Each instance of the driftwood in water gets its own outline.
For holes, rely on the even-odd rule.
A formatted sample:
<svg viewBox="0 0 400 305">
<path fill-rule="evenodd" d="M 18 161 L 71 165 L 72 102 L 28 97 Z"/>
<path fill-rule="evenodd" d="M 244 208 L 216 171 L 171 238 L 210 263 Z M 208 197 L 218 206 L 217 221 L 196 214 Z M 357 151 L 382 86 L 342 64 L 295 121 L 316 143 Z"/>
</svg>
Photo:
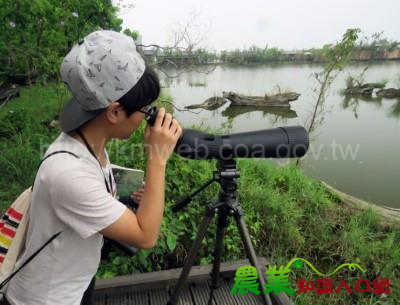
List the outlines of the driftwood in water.
<svg viewBox="0 0 400 305">
<path fill-rule="evenodd" d="M 262 106 L 264 107 L 252 106 L 230 106 L 227 108 L 222 112 L 222 116 L 227 117 L 233 118 L 240 115 L 247 113 L 254 112 L 254 111 L 261 112 L 263 116 L 266 114 L 270 114 L 281 117 L 286 118 L 295 118 L 297 117 L 297 113 L 289 108 L 277 107 L 268 107 Z"/>
<path fill-rule="evenodd" d="M 371 96 L 373 92 L 374 89 L 383 89 L 385 85 L 384 84 L 376 83 L 365 83 L 367 84 L 362 84 L 358 86 L 351 86 L 344 90 L 344 94 L 346 95 L 357 96 Z"/>
<path fill-rule="evenodd" d="M 322 183 L 330 193 L 338 197 L 341 201 L 341 202 L 350 207 L 359 210 L 366 210 L 370 209 L 381 217 L 385 223 L 400 223 L 400 209 L 391 208 L 387 207 L 382 207 L 362 200 L 342 192 L 338 190 L 323 181 Z"/>
<path fill-rule="evenodd" d="M 258 96 L 250 96 L 242 95 L 232 92 L 223 92 L 223 97 L 211 97 L 201 104 L 190 105 L 185 107 L 187 109 L 192 109 L 201 108 L 209 110 L 213 110 L 217 109 L 229 101 L 231 102 L 230 106 L 248 106 L 271 107 L 278 107 L 289 108 L 290 106 L 289 102 L 297 100 L 300 94 L 293 92 L 289 92 L 272 95 Z"/>
<path fill-rule="evenodd" d="M 197 104 L 191 105 L 184 107 L 187 109 L 193 109 L 202 108 L 208 110 L 213 110 L 217 109 L 225 104 L 227 101 L 225 98 L 221 97 L 211 97 L 201 104 Z"/>
<path fill-rule="evenodd" d="M 376 95 L 379 97 L 388 98 L 399 98 L 400 96 L 400 89 L 390 88 L 386 89 L 384 89 L 377 91 Z"/>
<path fill-rule="evenodd" d="M 257 106 L 280 107 L 290 107 L 289 102 L 297 100 L 300 94 L 293 92 L 289 92 L 272 95 L 258 96 L 248 96 L 242 95 L 232 92 L 223 92 L 223 97 L 230 100 L 232 106 Z"/>
</svg>

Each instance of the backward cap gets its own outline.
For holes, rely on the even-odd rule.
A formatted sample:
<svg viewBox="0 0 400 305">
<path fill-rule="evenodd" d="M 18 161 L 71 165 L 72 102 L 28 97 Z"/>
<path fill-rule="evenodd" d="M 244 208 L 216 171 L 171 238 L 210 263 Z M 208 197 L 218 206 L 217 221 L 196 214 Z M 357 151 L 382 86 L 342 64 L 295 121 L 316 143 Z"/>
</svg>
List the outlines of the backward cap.
<svg viewBox="0 0 400 305">
<path fill-rule="evenodd" d="M 137 51 L 135 43 L 131 37 L 114 31 L 106 30 L 94 31 L 88 35 L 71 49 L 64 59 L 61 68 L 61 75 L 63 82 L 67 84 L 76 102 L 81 106 L 82 110 L 88 111 L 106 108 L 110 103 L 119 99 L 135 86 L 143 74 L 145 69 L 145 64 L 143 59 Z"/>
</svg>

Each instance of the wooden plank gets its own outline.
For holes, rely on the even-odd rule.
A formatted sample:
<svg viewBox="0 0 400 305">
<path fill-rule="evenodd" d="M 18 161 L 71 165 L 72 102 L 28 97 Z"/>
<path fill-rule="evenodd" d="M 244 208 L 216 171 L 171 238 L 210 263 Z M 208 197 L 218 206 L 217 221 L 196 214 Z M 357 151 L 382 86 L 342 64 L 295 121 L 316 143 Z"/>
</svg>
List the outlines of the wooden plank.
<svg viewBox="0 0 400 305">
<path fill-rule="evenodd" d="M 202 281 L 204 282 L 199 282 L 191 283 L 190 288 L 194 301 L 194 305 L 204 305 L 208 304 L 209 294 L 209 287 L 206 281 Z"/>
<path fill-rule="evenodd" d="M 190 290 L 190 286 L 187 284 L 186 286 L 185 284 L 179 296 L 177 304 L 180 305 L 194 305 L 192 295 Z M 172 295 L 173 288 L 175 287 L 171 287 L 170 291 Z"/>
<path fill-rule="evenodd" d="M 129 304 L 142 305 L 149 305 L 149 294 L 148 290 L 134 291 L 128 288 L 113 289 L 109 291 L 99 292 L 96 291 L 95 296 L 95 305 L 125 305 Z"/>
<path fill-rule="evenodd" d="M 216 304 L 220 304 L 239 305 L 244 305 L 248 303 L 244 302 L 244 298 L 240 298 L 240 301 L 237 296 L 233 295 L 230 294 L 230 288 L 227 292 L 226 285 L 227 287 L 226 280 L 222 279 L 221 281 L 220 279 L 219 288 L 215 289 L 213 294 L 213 298 Z M 209 279 L 208 283 L 210 291 L 211 291 L 212 281 L 210 280 Z"/>
<path fill-rule="evenodd" d="M 220 283 L 220 287 L 214 291 L 214 299 L 218 305 L 222 304 L 231 305 L 258 305 L 258 304 L 262 305 L 262 301 L 260 297 L 252 293 L 248 293 L 241 295 L 233 295 L 230 293 L 232 289 L 234 282 L 233 280 L 221 280 Z M 211 287 L 211 281 L 208 281 L 209 286 Z"/>
<path fill-rule="evenodd" d="M 100 292 L 95 294 L 95 304 L 98 305 L 106 305 L 106 299 L 105 301 L 106 296 L 106 293 L 102 292 Z"/>
<path fill-rule="evenodd" d="M 131 294 L 131 299 L 129 303 L 127 304 L 144 305 L 148 305 L 149 303 L 149 294 L 148 290 L 140 291 L 134 291 L 131 289 L 130 288 Z"/>
<path fill-rule="evenodd" d="M 162 288 L 158 288 L 149 290 L 150 303 L 148 304 L 153 305 L 165 305 L 167 302 L 169 298 L 168 291 L 167 287 L 160 287 Z"/>
<path fill-rule="evenodd" d="M 177 268 L 169 270 L 124 276 L 120 276 L 112 279 L 97 280 L 95 287 L 96 291 L 107 290 L 119 287 L 125 287 L 129 286 L 136 289 L 153 288 L 163 286 L 173 286 L 178 279 L 183 268 Z M 203 281 L 209 278 L 209 275 L 212 269 L 212 265 L 192 266 L 189 276 L 190 282 Z M 221 277 L 232 277 L 238 268 L 245 265 L 250 265 L 249 260 L 243 260 L 221 263 Z M 259 256 L 257 259 L 260 266 L 264 273 L 268 264 L 265 258 Z"/>
</svg>

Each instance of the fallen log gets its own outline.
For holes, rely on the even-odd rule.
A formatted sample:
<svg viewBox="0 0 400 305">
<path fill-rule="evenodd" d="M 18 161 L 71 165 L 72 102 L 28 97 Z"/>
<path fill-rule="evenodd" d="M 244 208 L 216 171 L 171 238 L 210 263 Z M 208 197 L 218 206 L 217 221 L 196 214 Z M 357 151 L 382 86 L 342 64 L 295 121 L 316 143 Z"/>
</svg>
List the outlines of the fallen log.
<svg viewBox="0 0 400 305">
<path fill-rule="evenodd" d="M 385 85 L 384 83 L 366 83 L 359 86 L 362 88 L 369 88 L 382 89 L 386 86 Z"/>
<path fill-rule="evenodd" d="M 339 198 L 340 201 L 351 208 L 359 210 L 369 210 L 369 209 L 373 211 L 382 218 L 382 222 L 387 223 L 400 223 L 400 209 L 391 208 L 387 207 L 382 207 L 372 203 L 357 198 L 345 193 L 338 190 L 326 183 L 322 181 L 323 186 L 324 185 L 328 192 Z"/>
<path fill-rule="evenodd" d="M 356 96 L 372 96 L 373 90 L 376 89 L 383 89 L 385 85 L 380 83 L 367 83 L 356 86 L 352 86 L 345 89 L 344 92 L 345 95 Z"/>
<path fill-rule="evenodd" d="M 191 105 L 184 107 L 187 109 L 193 109 L 202 108 L 208 110 L 214 110 L 219 108 L 229 101 L 222 97 L 211 97 L 209 98 L 201 104 L 197 104 Z"/>
<path fill-rule="evenodd" d="M 354 88 L 349 88 L 345 90 L 345 95 L 356 96 L 368 96 L 368 97 L 372 96 L 372 91 L 373 93 L 374 88 L 368 87 L 363 88 L 359 87 L 352 87 Z"/>
<path fill-rule="evenodd" d="M 272 95 L 258 96 L 251 96 L 241 95 L 234 92 L 223 92 L 223 97 L 231 101 L 231 106 L 257 106 L 280 107 L 290 107 L 289 102 L 297 100 L 300 94 L 293 92 L 289 92 Z"/>
<path fill-rule="evenodd" d="M 378 97 L 389 98 L 399 98 L 400 96 L 400 89 L 390 88 L 386 89 L 383 89 L 376 92 L 376 94 Z"/>
</svg>

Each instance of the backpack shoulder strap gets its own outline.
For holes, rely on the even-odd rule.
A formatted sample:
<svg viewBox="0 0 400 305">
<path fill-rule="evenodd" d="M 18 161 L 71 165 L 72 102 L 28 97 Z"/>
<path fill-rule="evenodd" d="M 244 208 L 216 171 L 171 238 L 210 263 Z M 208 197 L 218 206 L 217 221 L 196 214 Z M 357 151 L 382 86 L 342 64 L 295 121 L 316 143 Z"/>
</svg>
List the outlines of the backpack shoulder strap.
<svg viewBox="0 0 400 305">
<path fill-rule="evenodd" d="M 59 232 L 54 235 L 44 244 L 29 257 L 21 266 L 7 277 L 4 281 L 0 283 L 0 289 L 4 287 L 15 275 L 31 261 L 37 255 L 51 242 L 59 235 L 62 233 L 60 232 Z"/>
<path fill-rule="evenodd" d="M 79 156 L 69 151 L 63 150 L 59 150 L 61 151 L 55 151 L 49 154 L 44 158 L 39 163 L 37 171 L 38 171 L 42 163 L 47 159 L 52 156 L 56 154 L 62 153 L 66 153 L 71 155 L 79 159 Z M 32 184 L 31 190 L 33 190 L 35 179 L 36 181 L 36 176 L 35 174 L 35 178 Z"/>
</svg>

